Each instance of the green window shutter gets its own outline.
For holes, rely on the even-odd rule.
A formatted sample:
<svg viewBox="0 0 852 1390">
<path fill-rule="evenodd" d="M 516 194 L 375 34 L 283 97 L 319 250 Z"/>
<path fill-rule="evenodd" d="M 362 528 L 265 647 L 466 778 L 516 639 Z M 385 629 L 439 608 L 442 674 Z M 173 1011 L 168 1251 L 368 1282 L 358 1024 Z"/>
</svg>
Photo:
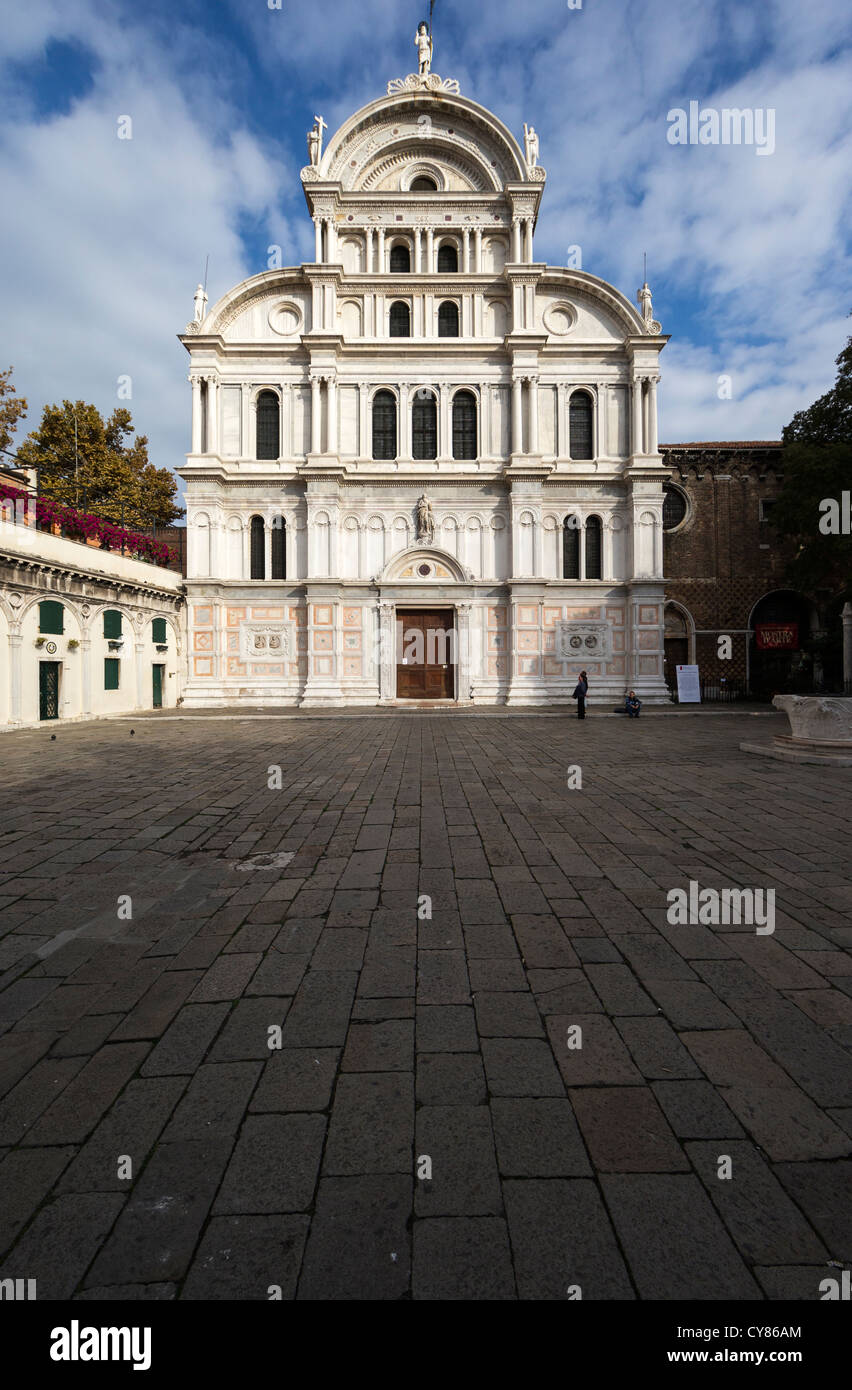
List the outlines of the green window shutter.
<svg viewBox="0 0 852 1390">
<path fill-rule="evenodd" d="M 118 659 L 112 658 L 104 658 L 104 690 L 115 690 L 119 689 L 119 673 L 120 663 Z"/>
<path fill-rule="evenodd" d="M 106 610 L 103 615 L 104 623 L 104 629 L 103 634 L 105 639 L 116 640 L 121 639 L 122 631 L 122 616 L 120 612 L 116 610 Z"/>
<path fill-rule="evenodd" d="M 39 632 L 45 634 L 63 634 L 64 628 L 63 624 L 64 612 L 63 605 L 56 601 L 42 601 L 39 606 Z"/>
<path fill-rule="evenodd" d="M 154 618 L 152 624 L 152 634 L 154 643 L 163 644 L 167 643 L 166 624 L 165 618 Z"/>
</svg>

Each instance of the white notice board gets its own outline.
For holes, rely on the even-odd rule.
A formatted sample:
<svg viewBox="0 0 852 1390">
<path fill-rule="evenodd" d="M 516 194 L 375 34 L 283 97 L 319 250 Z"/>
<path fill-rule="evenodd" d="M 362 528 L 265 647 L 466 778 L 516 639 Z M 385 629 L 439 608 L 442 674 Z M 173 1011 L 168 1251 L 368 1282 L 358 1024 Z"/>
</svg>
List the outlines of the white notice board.
<svg viewBox="0 0 852 1390">
<path fill-rule="evenodd" d="M 695 665 L 678 665 L 676 668 L 677 674 L 678 698 L 679 703 L 694 702 L 701 702 L 701 695 L 699 675 L 699 667 Z"/>
</svg>

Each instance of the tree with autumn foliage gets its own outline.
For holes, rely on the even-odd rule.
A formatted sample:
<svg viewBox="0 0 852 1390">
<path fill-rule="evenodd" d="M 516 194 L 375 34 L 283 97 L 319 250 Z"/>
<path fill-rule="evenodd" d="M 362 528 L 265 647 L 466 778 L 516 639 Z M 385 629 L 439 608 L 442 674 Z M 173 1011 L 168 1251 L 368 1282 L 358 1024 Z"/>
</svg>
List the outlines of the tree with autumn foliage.
<svg viewBox="0 0 852 1390">
<path fill-rule="evenodd" d="M 45 406 L 40 426 L 30 433 L 17 452 L 21 465 L 38 467 L 39 493 L 44 497 L 91 512 L 120 525 L 142 527 L 168 525 L 184 514 L 175 501 L 178 484 L 168 469 L 156 467 L 149 462 L 146 436 L 134 434 L 130 410 L 119 406 L 106 421 L 95 406 L 85 402 L 64 400 L 61 405 Z"/>
</svg>

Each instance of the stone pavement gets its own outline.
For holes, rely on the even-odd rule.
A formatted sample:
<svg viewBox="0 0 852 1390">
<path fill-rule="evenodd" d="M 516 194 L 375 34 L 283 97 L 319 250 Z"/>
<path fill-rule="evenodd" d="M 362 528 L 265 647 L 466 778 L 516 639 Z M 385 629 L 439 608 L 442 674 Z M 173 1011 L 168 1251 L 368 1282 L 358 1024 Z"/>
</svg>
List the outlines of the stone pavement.
<svg viewBox="0 0 852 1390">
<path fill-rule="evenodd" d="M 26 730 L 0 737 L 0 1277 L 36 1278 L 39 1299 L 267 1299 L 276 1285 L 284 1299 L 560 1299 L 579 1286 L 583 1299 L 819 1299 L 819 1284 L 852 1260 L 852 905 L 849 861 L 852 771 L 783 766 L 738 752 L 739 740 L 787 726 L 782 716 L 639 720 L 406 715 L 375 718 L 145 719 Z M 775 933 L 762 935 L 749 923 L 670 925 L 666 893 L 693 881 L 703 888 L 775 888 Z"/>
</svg>

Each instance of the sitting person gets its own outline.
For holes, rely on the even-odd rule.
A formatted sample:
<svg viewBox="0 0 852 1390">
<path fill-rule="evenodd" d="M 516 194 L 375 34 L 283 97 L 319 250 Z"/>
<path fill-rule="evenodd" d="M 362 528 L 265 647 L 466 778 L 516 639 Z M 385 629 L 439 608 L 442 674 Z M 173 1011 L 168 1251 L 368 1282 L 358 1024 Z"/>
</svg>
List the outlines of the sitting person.
<svg viewBox="0 0 852 1390">
<path fill-rule="evenodd" d="M 629 717 L 639 717 L 641 706 L 641 702 L 638 698 L 633 690 L 630 690 L 625 699 L 625 711 Z"/>
</svg>

